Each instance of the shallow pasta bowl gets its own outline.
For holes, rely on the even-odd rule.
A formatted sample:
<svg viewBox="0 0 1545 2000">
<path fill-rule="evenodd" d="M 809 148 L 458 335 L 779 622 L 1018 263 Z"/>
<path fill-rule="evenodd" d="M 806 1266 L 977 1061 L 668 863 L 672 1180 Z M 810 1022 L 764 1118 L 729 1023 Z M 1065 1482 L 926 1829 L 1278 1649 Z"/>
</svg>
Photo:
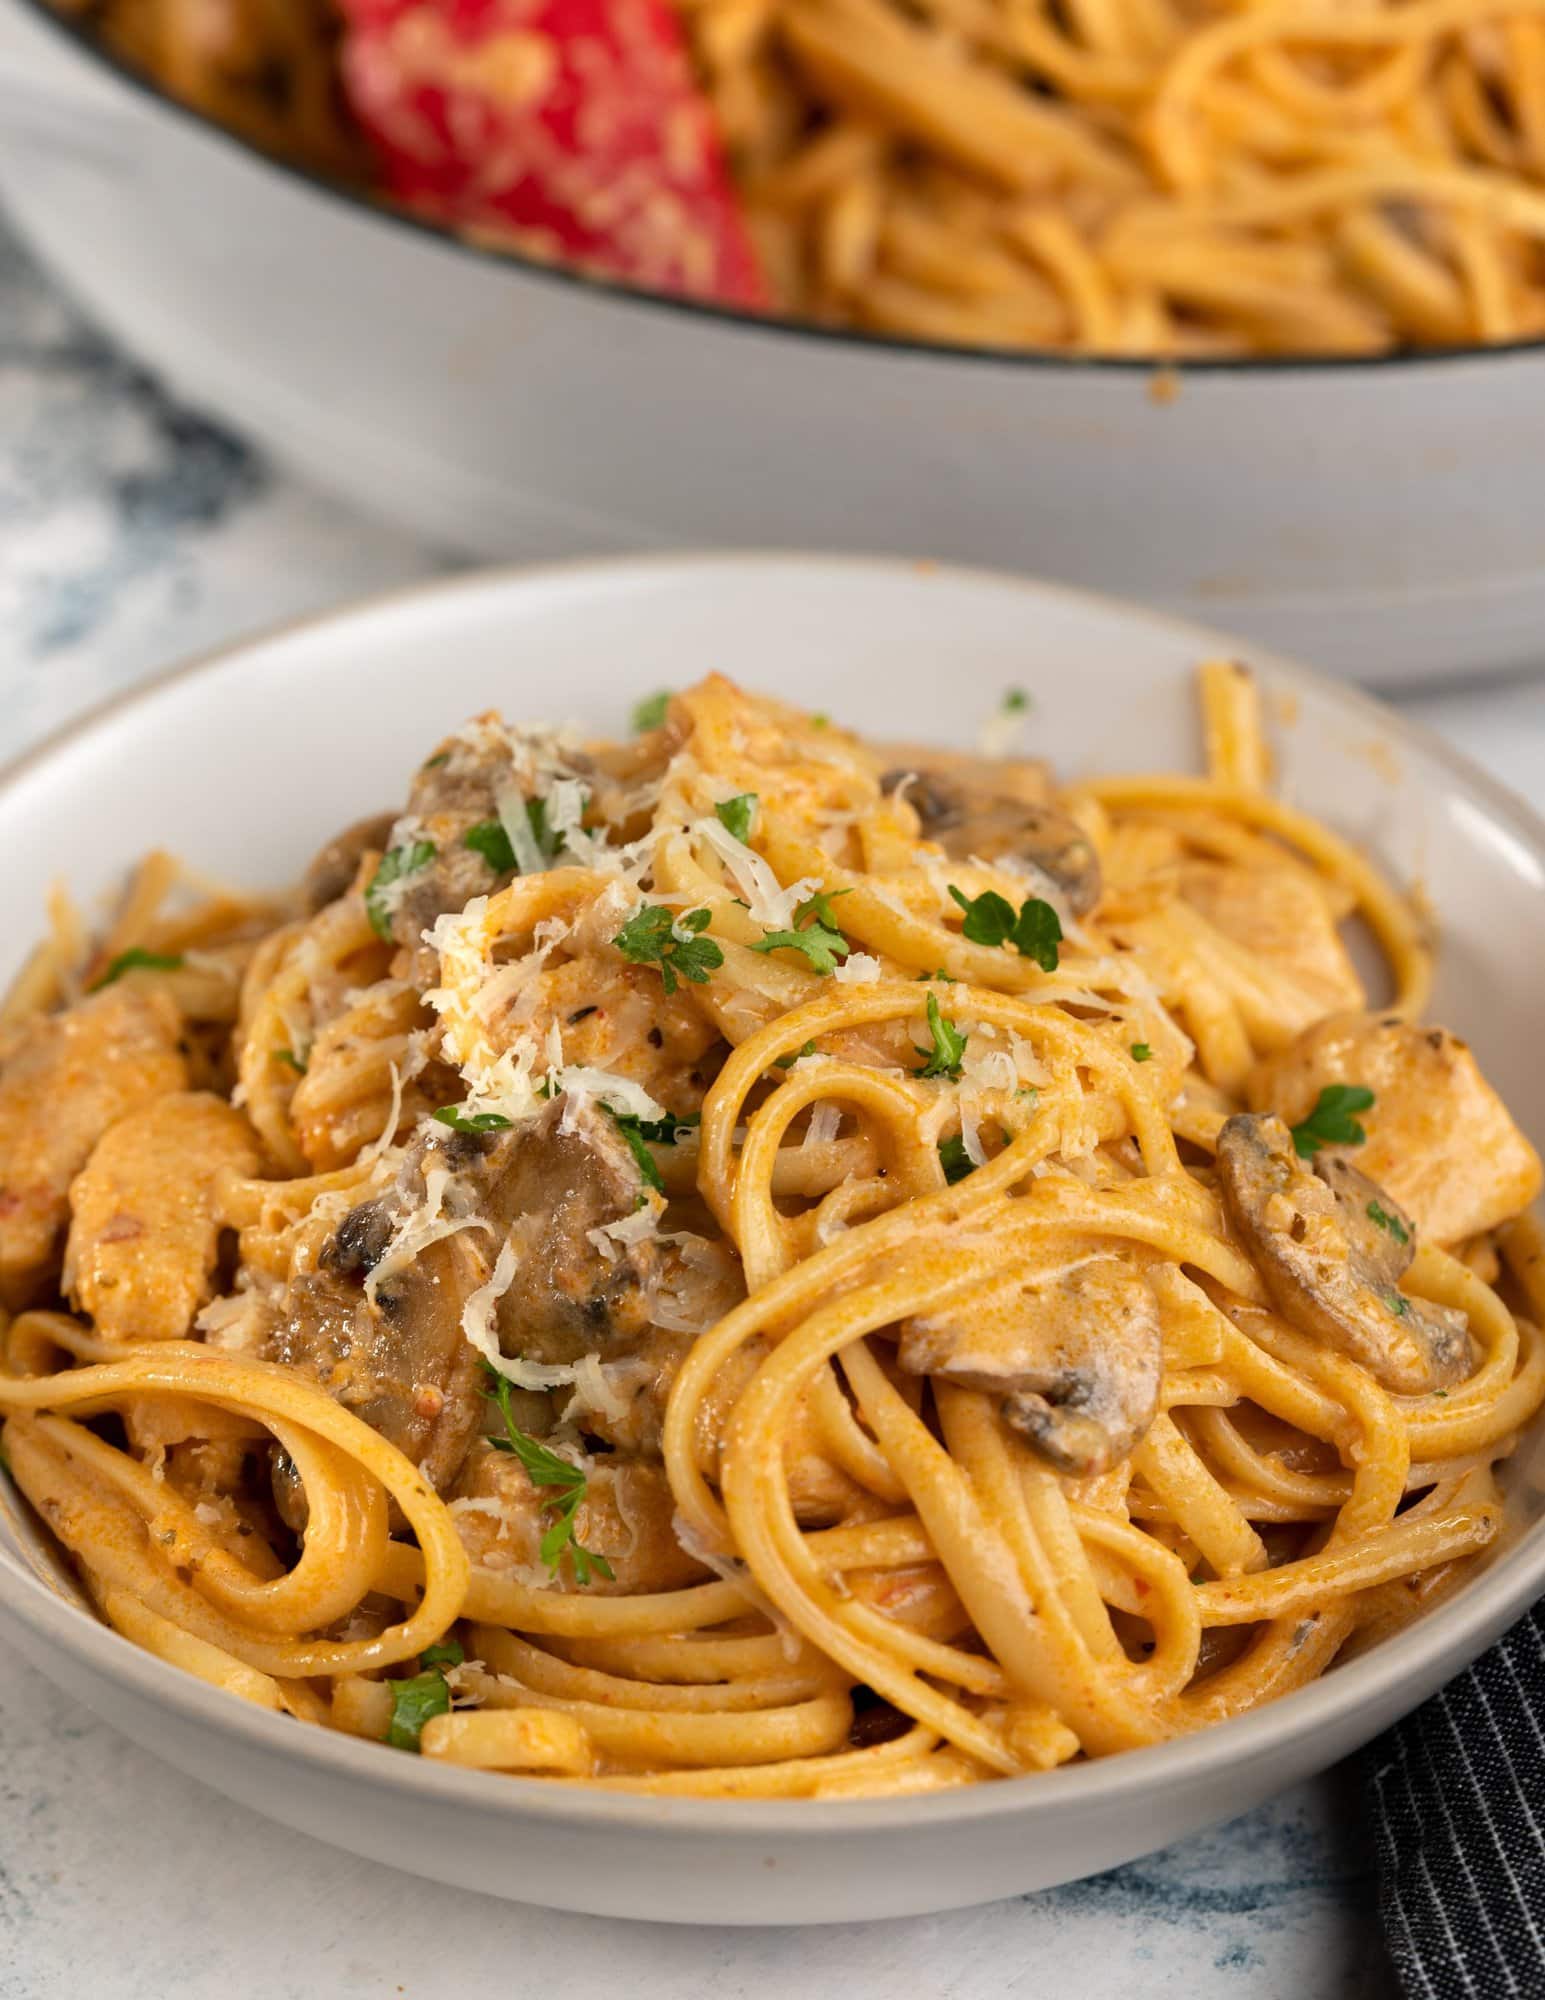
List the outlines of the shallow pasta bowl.
<svg viewBox="0 0 1545 2000">
<path fill-rule="evenodd" d="M 94 714 L 26 758 L 0 782 L 0 928 L 10 971 L 41 926 L 43 890 L 60 873 L 86 894 L 107 887 L 130 856 L 159 844 L 252 887 L 286 880 L 337 826 L 396 797 L 427 743 L 479 708 L 622 730 L 637 698 L 717 668 L 876 733 L 968 746 L 1010 685 L 1031 693 L 1029 744 L 1068 772 L 1197 767 L 1193 666 L 1228 642 L 1133 608 L 990 574 L 798 557 L 696 557 L 473 576 L 339 613 L 197 661 Z M 446 1768 L 255 1710 L 138 1651 L 85 1612 L 46 1539 L 0 1487 L 0 1608 L 20 1650 L 34 1665 L 146 1746 L 257 1810 L 373 1858 L 495 1894 L 591 1913 L 697 1922 L 810 1922 L 922 1913 L 1031 1890 L 1106 1868 L 1242 1809 L 1347 1753 L 1438 1687 L 1545 1590 L 1545 1439 L 1534 1440 L 1508 1467 L 1510 1531 L 1488 1569 L 1410 1630 L 1269 1707 L 1193 1737 L 1091 1764 L 914 1799 L 873 1802 L 716 1802 L 611 1794 Z M 1435 1015 L 1467 1035 L 1527 1131 L 1545 1134 L 1545 1066 L 1537 1060 L 1537 996 L 1545 980 L 1545 824 L 1437 743 L 1359 695 L 1296 668 L 1251 654 L 1266 690 L 1283 790 L 1426 893 L 1443 929 Z"/>
</svg>

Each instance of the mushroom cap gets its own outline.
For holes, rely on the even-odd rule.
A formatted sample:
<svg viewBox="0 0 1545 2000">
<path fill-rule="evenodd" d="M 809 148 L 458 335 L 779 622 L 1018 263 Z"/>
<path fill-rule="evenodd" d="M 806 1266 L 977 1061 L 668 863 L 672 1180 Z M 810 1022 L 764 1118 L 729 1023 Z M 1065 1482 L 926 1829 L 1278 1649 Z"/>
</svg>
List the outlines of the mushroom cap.
<svg viewBox="0 0 1545 2000">
<path fill-rule="evenodd" d="M 1416 1254 L 1416 1226 L 1394 1200 L 1335 1151 L 1323 1150 L 1309 1164 L 1298 1157 L 1290 1127 L 1273 1113 L 1235 1114 L 1220 1129 L 1217 1160 L 1225 1208 L 1234 1232 L 1253 1259 L 1277 1308 L 1291 1324 L 1363 1366 L 1383 1386 L 1401 1396 L 1428 1393 L 1463 1379 L 1473 1364 L 1473 1352 L 1465 1314 L 1403 1293 L 1398 1282 Z"/>
</svg>

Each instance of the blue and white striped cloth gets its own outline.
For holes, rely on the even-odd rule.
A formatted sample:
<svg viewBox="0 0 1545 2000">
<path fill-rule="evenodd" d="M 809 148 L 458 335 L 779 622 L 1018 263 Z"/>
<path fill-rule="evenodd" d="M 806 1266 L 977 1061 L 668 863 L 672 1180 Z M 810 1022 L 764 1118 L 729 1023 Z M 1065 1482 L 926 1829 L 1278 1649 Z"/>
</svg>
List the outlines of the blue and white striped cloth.
<svg viewBox="0 0 1545 2000">
<path fill-rule="evenodd" d="M 1389 1953 L 1406 2000 L 1545 2000 L 1545 1608 L 1543 1603 L 1510 1630 L 1492 1651 L 1364 1752 L 1364 1769 L 1378 1855 L 1382 1912 Z"/>
</svg>

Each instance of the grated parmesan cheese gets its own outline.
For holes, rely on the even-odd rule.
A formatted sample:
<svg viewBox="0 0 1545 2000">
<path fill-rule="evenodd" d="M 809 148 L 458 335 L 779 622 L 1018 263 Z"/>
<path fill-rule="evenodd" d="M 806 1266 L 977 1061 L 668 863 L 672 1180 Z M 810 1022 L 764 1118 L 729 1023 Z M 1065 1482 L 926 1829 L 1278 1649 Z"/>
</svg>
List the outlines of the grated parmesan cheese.
<svg viewBox="0 0 1545 2000">
<path fill-rule="evenodd" d="M 836 966 L 834 976 L 838 982 L 849 984 L 872 984 L 878 982 L 882 976 L 882 966 L 878 958 L 861 953 L 853 953 Z"/>
<path fill-rule="evenodd" d="M 786 889 L 781 885 L 769 863 L 744 843 L 736 839 L 716 817 L 695 820 L 691 832 L 706 842 L 718 855 L 747 904 L 751 920 L 767 929 L 791 929 L 794 909 L 818 884 L 816 878 L 802 878 Z"/>
</svg>

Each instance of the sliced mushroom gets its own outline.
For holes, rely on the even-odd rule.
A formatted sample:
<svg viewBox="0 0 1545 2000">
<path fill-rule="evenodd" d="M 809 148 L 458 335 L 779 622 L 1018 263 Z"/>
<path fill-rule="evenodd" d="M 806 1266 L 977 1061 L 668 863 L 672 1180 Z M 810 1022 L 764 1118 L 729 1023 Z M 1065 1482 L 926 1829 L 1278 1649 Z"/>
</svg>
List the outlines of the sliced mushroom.
<svg viewBox="0 0 1545 2000">
<path fill-rule="evenodd" d="M 345 828 L 322 847 L 308 866 L 303 879 L 303 892 L 307 909 L 313 915 L 346 894 L 353 885 L 363 856 L 370 851 L 382 852 L 389 843 L 395 816 L 389 811 L 362 818 Z"/>
<path fill-rule="evenodd" d="M 1045 799 L 1031 796 L 1032 787 L 1012 784 L 1011 769 L 991 760 L 929 750 L 915 762 L 899 763 L 880 776 L 881 789 L 889 795 L 911 776 L 906 796 L 919 815 L 923 836 L 938 843 L 954 859 L 1021 863 L 1048 879 L 1075 917 L 1087 914 L 1097 904 L 1101 891 L 1101 871 L 1095 848 L 1076 820 Z"/>
<path fill-rule="evenodd" d="M 1221 1127 L 1218 1152 L 1219 1178 L 1230 1223 L 1257 1266 L 1277 1308 L 1293 1326 L 1350 1357 L 1396 1395 L 1424 1394 L 1462 1380 L 1472 1366 L 1472 1348 L 1464 1313 L 1407 1295 L 1398 1287 L 1416 1252 L 1416 1224 L 1382 1188 L 1333 1152 L 1322 1152 L 1307 1164 L 1296 1153 L 1290 1127 L 1273 1114 L 1237 1114 Z"/>
<path fill-rule="evenodd" d="M 501 1351 L 546 1363 L 574 1361 L 589 1353 L 624 1355 L 648 1328 L 646 1293 L 659 1251 L 652 1241 L 617 1246 L 611 1261 L 590 1240 L 590 1232 L 634 1214 L 642 1189 L 638 1166 L 610 1118 L 586 1104 L 559 1100 L 539 1117 L 512 1130 L 465 1134 L 437 1128 L 414 1142 L 392 1187 L 346 1214 L 321 1250 L 317 1269 L 297 1276 L 275 1307 L 268 1356 L 305 1371 L 409 1456 L 441 1491 L 455 1478 L 483 1418 L 480 1356 L 462 1329 L 465 1303 L 487 1281 L 506 1241 L 517 1250 L 516 1274 L 494 1309 Z M 465 1223 L 455 1234 L 429 1234 L 427 1199 L 433 1185 L 439 1222 Z"/>
<path fill-rule="evenodd" d="M 1161 1318 L 1151 1289 L 1139 1268 L 1101 1252 L 1052 1270 L 1018 1272 L 962 1294 L 938 1312 L 903 1322 L 899 1353 L 901 1368 L 1000 1396 L 1003 1418 L 1059 1470 L 1078 1477 L 1102 1473 L 1127 1455 L 1144 1434 L 1157 1409 L 1162 1363 Z"/>
</svg>

